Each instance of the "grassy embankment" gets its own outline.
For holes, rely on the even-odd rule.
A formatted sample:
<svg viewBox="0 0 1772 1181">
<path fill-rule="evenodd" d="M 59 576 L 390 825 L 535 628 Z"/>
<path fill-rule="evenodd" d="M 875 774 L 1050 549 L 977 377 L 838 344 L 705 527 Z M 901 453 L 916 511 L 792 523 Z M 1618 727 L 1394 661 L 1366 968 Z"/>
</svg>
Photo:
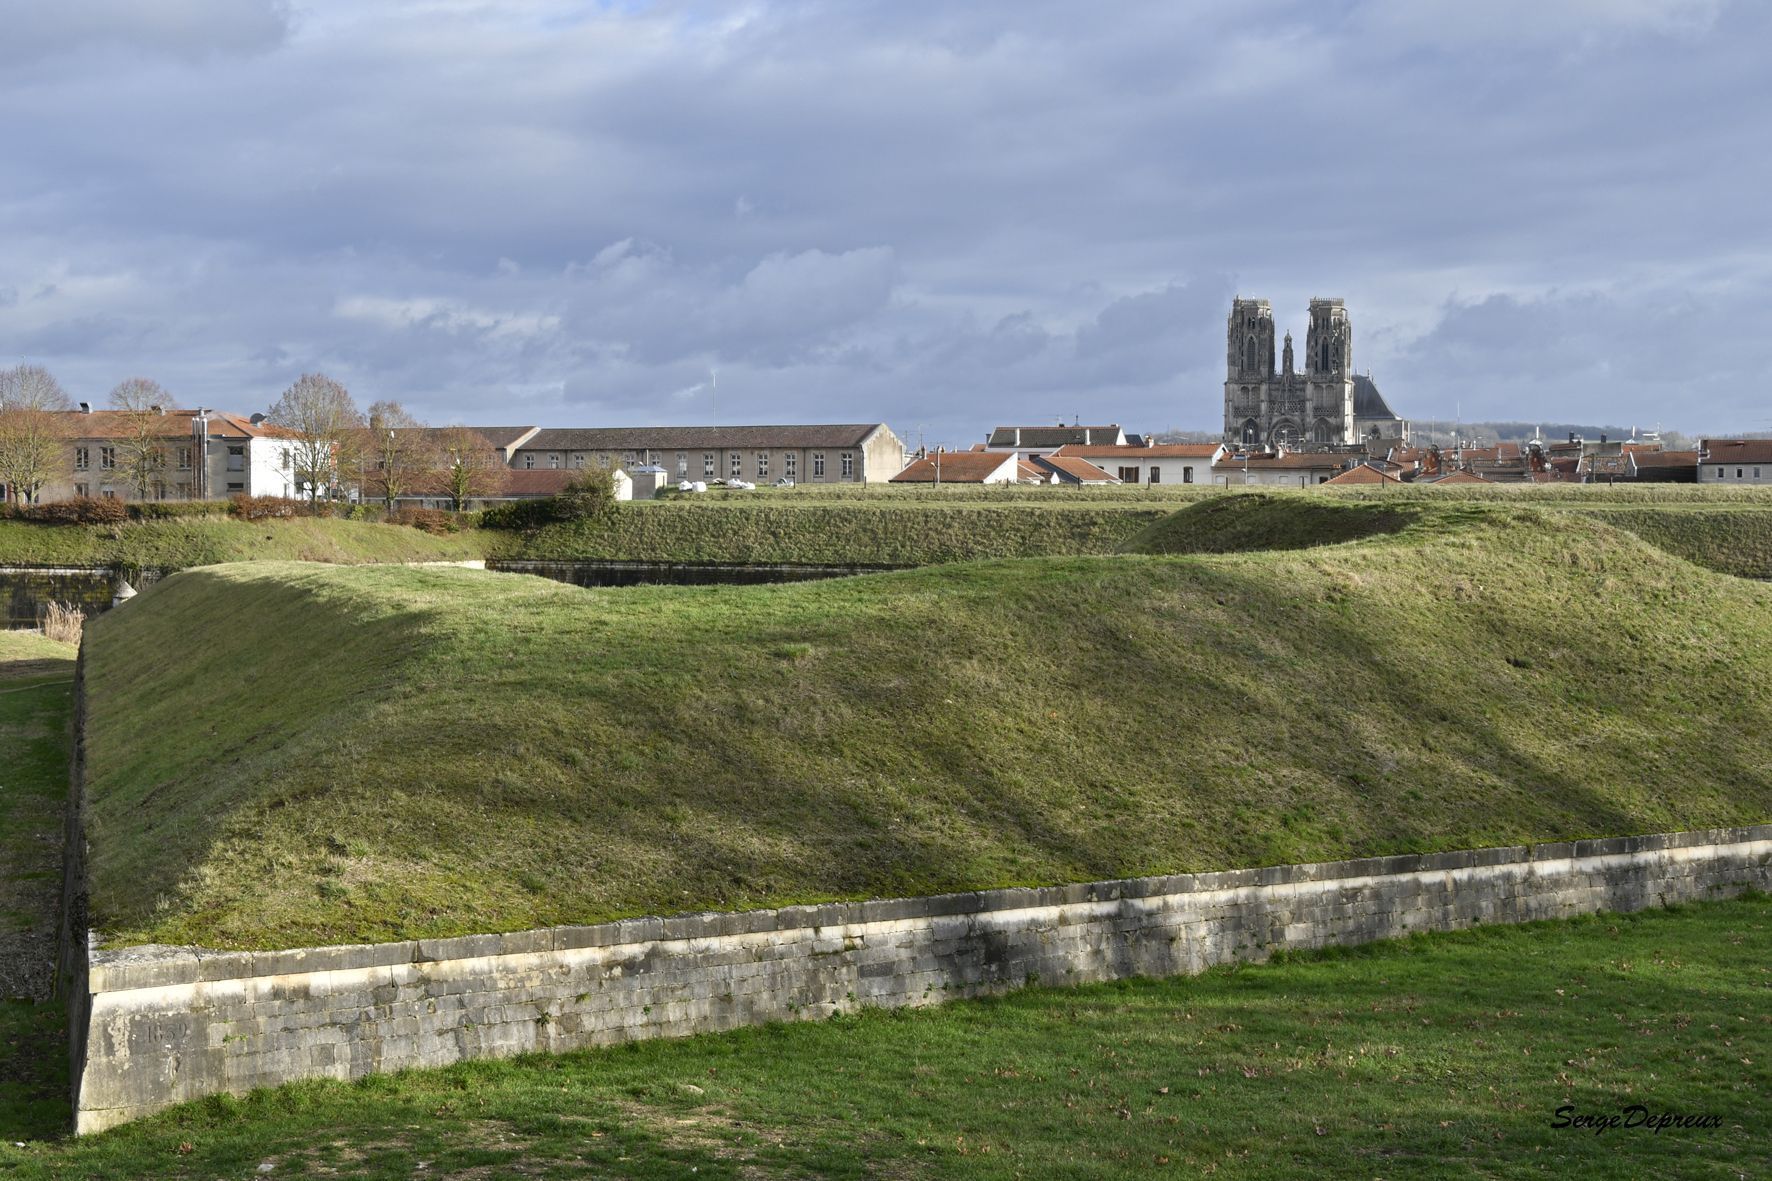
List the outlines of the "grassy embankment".
<svg viewBox="0 0 1772 1181">
<path fill-rule="evenodd" d="M 223 517 L 196 517 L 83 526 L 51 525 L 0 519 L 0 564 L 89 567 L 93 566 L 177 569 L 220 563 L 261 560 L 291 560 L 339 563 L 413 562 L 480 558 L 481 543 L 473 533 L 433 536 L 408 527 L 325 518 L 247 522 Z"/>
<path fill-rule="evenodd" d="M 87 1140 L 10 1145 L 42 1134 L 0 1121 L 0 1177 L 126 1179 L 341 1175 L 399 1181 L 417 1176 L 1115 1178 L 1217 1175 L 1243 1177 L 1437 1177 L 1730 1178 L 1764 1175 L 1772 1149 L 1763 1100 L 1772 1089 L 1772 1020 L 1767 1019 L 1772 903 L 1762 897 L 1661 911 L 1430 936 L 1184 978 L 1065 990 L 1029 989 L 993 1000 L 743 1030 L 729 1034 L 367 1078 L 357 1084 L 311 1083 L 189 1105 Z M 1557 1113 L 1617 1118 L 1632 1103 L 1657 1113 L 1720 1117 L 1713 1128 L 1556 1128 Z"/>
<path fill-rule="evenodd" d="M 60 891 L 63 812 L 67 795 L 67 751 L 74 650 L 32 632 L 0 632 L 0 1141 L 47 1135 L 64 1125 L 67 1111 L 63 1007 L 49 1002 Z"/>
<path fill-rule="evenodd" d="M 0 564 L 183 568 L 229 561 L 304 560 L 341 563 L 400 562 L 488 557 L 511 559 L 904 566 L 989 558 L 1109 554 L 1174 509 L 1214 495 L 1210 488 L 911 488 L 886 485 L 761 489 L 623 506 L 610 525 L 559 525 L 528 532 L 468 531 L 438 538 L 411 529 L 329 519 L 249 523 L 219 517 L 137 522 L 116 526 L 55 527 L 0 521 Z M 1596 515 L 1688 560 L 1731 574 L 1772 578 L 1772 497 L 1756 489 L 1689 487 L 1474 487 L 1303 490 L 1285 494 L 1320 504 L 1379 500 L 1394 504 L 1523 506 Z"/>
<path fill-rule="evenodd" d="M 1113 552 L 1124 540 L 1173 511 L 1174 505 L 1069 498 L 1055 489 L 1051 503 L 906 500 L 804 501 L 785 497 L 750 500 L 680 500 L 625 507 L 611 524 L 560 524 L 525 533 L 487 534 L 487 550 L 490 557 L 563 560 L 593 559 L 677 562 L 796 563 L 875 566 L 920 565 L 985 558 L 1051 556 Z"/>
<path fill-rule="evenodd" d="M 94 920 L 111 941 L 267 947 L 488 931 L 652 913 L 968 889 L 1763 821 L 1772 815 L 1772 587 L 1705 572 L 1598 522 L 1571 514 L 1426 506 L 1405 530 L 1342 546 L 1220 555 L 992 561 L 791 587 L 595 590 L 468 571 L 258 564 L 189 571 L 88 626 Z M 1288 534 L 1298 499 L 1242 498 L 1236 527 Z M 1179 514 L 1166 533 L 1195 548 L 1228 520 L 1211 502 Z"/>
</svg>

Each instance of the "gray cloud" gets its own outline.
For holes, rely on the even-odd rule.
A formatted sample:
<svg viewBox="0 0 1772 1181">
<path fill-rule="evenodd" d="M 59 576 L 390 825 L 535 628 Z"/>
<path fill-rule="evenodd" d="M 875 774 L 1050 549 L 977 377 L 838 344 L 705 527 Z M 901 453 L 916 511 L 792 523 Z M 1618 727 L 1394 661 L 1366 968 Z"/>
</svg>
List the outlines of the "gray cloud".
<svg viewBox="0 0 1772 1181">
<path fill-rule="evenodd" d="M 1348 298 L 1362 359 L 1405 413 L 1474 398 L 1505 418 L 1556 403 L 1559 418 L 1605 417 L 1623 396 L 1646 406 L 1682 382 L 1670 426 L 1738 414 L 1743 358 L 1705 326 L 1772 297 L 1772 246 L 1757 195 L 1771 184 L 1772 130 L 1748 116 L 1769 99 L 1759 47 L 1772 38 L 1772 12 L 1722 0 L 1506 0 L 1508 20 L 1453 3 L 1257 1 L 1231 8 L 1134 1 L 1106 21 L 1058 0 L 953 5 L 929 0 L 595 6 L 527 0 L 498 5 L 318 1 L 302 8 L 189 2 L 169 7 L 112 5 L 77 18 L 25 13 L 0 93 L 14 119 L 1 193 L 0 358 L 30 354 L 88 393 L 144 371 L 180 396 L 251 410 L 306 368 L 333 371 L 368 400 L 395 396 L 438 418 L 519 415 L 547 423 L 788 417 L 901 420 L 956 443 L 1014 417 L 1079 412 L 1149 428 L 1217 422 L 1225 304 L 1234 291 L 1267 297 L 1296 332 L 1311 294 Z M 718 405 L 703 384 L 719 368 Z"/>
<path fill-rule="evenodd" d="M 286 0 L 155 0 L 150 4 L 133 0 L 81 0 L 77 3 L 14 3 L 5 5 L 5 37 L 0 39 L 0 63 L 34 62 L 92 47 L 117 47 L 194 60 L 212 54 L 260 53 L 280 45 L 290 32 L 290 12 Z"/>
</svg>

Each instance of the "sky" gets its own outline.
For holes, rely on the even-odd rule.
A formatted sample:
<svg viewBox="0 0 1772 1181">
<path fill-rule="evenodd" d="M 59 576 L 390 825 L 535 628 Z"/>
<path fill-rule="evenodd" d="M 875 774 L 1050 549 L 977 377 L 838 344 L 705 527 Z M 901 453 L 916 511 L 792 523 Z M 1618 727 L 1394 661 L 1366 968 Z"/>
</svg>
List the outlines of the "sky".
<svg viewBox="0 0 1772 1181">
<path fill-rule="evenodd" d="M 1116 0 L 788 0 L 742 3 L 204 0 L 0 0 L 0 364 L 45 364 L 76 399 L 98 403 L 126 376 L 156 378 L 179 405 L 260 411 L 303 372 L 327 372 L 364 403 L 392 398 L 433 423 L 572 425 L 885 421 L 910 442 L 969 444 L 995 425 L 1078 418 L 1152 431 L 1220 428 L 1229 300 L 1264 297 L 1302 345 L 1309 298 L 1343 297 L 1354 327 L 1353 359 L 1406 418 L 1596 422 L 1708 433 L 1772 429 L 1772 402 L 1757 379 L 1772 308 L 1772 6 L 1752 0 Z"/>
</svg>

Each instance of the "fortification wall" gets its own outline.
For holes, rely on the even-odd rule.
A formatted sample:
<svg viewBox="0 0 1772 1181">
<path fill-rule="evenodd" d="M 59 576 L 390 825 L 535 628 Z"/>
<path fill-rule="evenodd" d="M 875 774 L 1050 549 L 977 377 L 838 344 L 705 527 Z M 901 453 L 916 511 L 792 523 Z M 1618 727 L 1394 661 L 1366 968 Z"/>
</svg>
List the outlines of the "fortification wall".
<svg viewBox="0 0 1772 1181">
<path fill-rule="evenodd" d="M 388 944 L 220 954 L 164 946 L 102 952 L 80 939 L 62 977 L 73 989 L 76 1128 L 89 1133 L 198 1096 L 319 1077 L 350 1079 L 372 1072 L 721 1030 L 766 1021 L 821 1017 L 854 1007 L 919 1005 L 1038 983 L 1057 985 L 1195 972 L 1226 961 L 1263 959 L 1274 951 L 1356 943 L 1417 932 L 1635 909 L 1772 888 L 1772 824 L 1756 827 L 1182 875 L 1047 888 L 673 917 Z"/>
</svg>

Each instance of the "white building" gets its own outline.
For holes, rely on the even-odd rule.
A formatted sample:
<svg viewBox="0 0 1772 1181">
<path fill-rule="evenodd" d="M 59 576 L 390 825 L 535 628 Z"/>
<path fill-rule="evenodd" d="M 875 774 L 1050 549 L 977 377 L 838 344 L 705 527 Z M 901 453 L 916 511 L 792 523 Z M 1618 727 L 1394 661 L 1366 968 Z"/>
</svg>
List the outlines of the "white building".
<svg viewBox="0 0 1772 1181">
<path fill-rule="evenodd" d="M 1113 446 L 1065 444 L 1051 454 L 1055 457 L 1084 459 L 1127 485 L 1210 484 L 1212 464 L 1226 449 L 1222 443 L 1205 444 L 1156 444 L 1145 446 Z"/>
<path fill-rule="evenodd" d="M 1772 439 L 1704 439 L 1698 454 L 1698 482 L 1711 484 L 1772 485 Z"/>
<path fill-rule="evenodd" d="M 162 410 L 149 417 L 146 432 L 158 454 L 158 462 L 148 474 L 145 497 L 130 469 L 132 441 L 143 434 L 139 420 L 123 411 L 92 410 L 83 404 L 82 409 L 59 415 L 67 441 L 63 471 L 41 490 L 42 501 L 64 500 L 76 496 L 130 500 L 224 499 L 236 493 L 257 496 L 294 496 L 293 451 L 295 443 L 287 431 L 262 420 L 209 410 Z"/>
</svg>

